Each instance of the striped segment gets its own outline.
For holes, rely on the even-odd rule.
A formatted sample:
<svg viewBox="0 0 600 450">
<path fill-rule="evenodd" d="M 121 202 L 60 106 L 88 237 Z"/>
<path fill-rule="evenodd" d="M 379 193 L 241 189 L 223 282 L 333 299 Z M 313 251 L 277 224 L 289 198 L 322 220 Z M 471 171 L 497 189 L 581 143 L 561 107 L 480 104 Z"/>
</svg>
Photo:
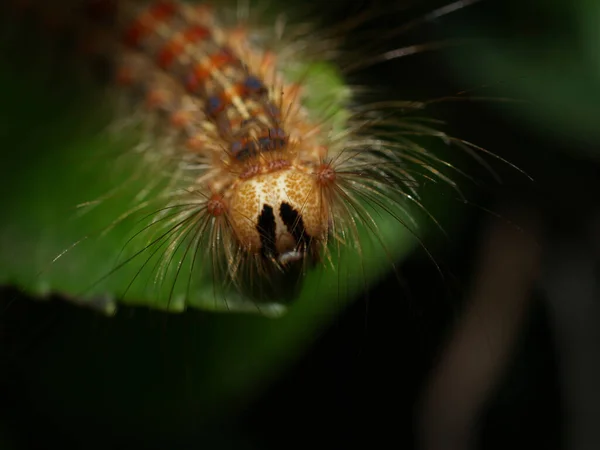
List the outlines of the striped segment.
<svg viewBox="0 0 600 450">
<path fill-rule="evenodd" d="M 221 148 L 228 149 L 231 159 L 242 163 L 262 152 L 282 151 L 288 143 L 288 136 L 281 122 L 279 109 L 269 97 L 269 91 L 262 80 L 249 70 L 243 59 L 248 55 L 236 55 L 222 38 L 224 30 L 219 29 L 207 11 L 201 18 L 192 14 L 185 8 L 198 8 L 174 1 L 153 1 L 140 10 L 130 10 L 130 16 L 124 21 L 123 36 L 125 45 L 143 53 L 161 72 L 166 73 L 188 93 L 201 101 L 204 115 L 202 119 L 212 121 L 222 142 Z M 171 111 L 172 123 L 181 126 L 191 121 L 189 114 L 175 114 Z M 131 74 L 124 70 L 119 73 L 119 82 L 126 85 L 132 82 Z M 151 105 L 161 105 L 160 98 L 151 95 L 146 97 Z"/>
<path fill-rule="evenodd" d="M 194 44 L 210 37 L 210 31 L 205 27 L 197 25 L 194 25 L 185 30 L 183 33 L 177 35 L 166 44 L 163 47 L 159 52 L 157 58 L 159 66 L 163 69 L 168 69 L 176 58 L 182 53 L 187 45 Z"/>
<path fill-rule="evenodd" d="M 239 62 L 236 56 L 228 49 L 222 47 L 218 52 L 206 57 L 194 65 L 191 69 L 191 71 L 186 80 L 186 88 L 191 93 L 197 93 L 201 87 L 205 84 L 207 80 L 211 78 L 216 71 L 222 71 L 227 65 L 238 65 Z"/>
</svg>

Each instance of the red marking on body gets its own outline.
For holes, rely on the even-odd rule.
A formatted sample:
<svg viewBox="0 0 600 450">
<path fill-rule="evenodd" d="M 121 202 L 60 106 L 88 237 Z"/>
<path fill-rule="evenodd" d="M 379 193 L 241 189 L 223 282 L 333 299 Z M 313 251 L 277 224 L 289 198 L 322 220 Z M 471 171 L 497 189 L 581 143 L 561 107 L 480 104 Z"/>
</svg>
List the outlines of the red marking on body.
<svg viewBox="0 0 600 450">
<path fill-rule="evenodd" d="M 226 212 L 226 205 L 223 198 L 220 194 L 213 194 L 207 203 L 207 212 L 214 217 L 218 217 L 222 215 Z"/>
<path fill-rule="evenodd" d="M 244 97 L 247 93 L 247 89 L 243 84 L 239 83 L 239 84 L 234 85 L 222 92 L 221 96 L 222 104 L 222 108 L 223 108 L 230 104 L 235 97 Z"/>
<path fill-rule="evenodd" d="M 207 28 L 200 26 L 193 26 L 184 31 L 182 35 L 178 35 L 164 46 L 158 54 L 158 64 L 161 68 L 166 69 L 172 64 L 173 60 L 179 56 L 187 44 L 193 44 L 209 37 L 211 32 Z"/>
<path fill-rule="evenodd" d="M 320 165 L 316 172 L 317 177 L 317 181 L 320 185 L 325 186 L 329 185 L 335 182 L 336 178 L 336 171 L 332 168 L 330 164 L 326 163 L 321 165 Z"/>
<path fill-rule="evenodd" d="M 277 160 L 271 161 L 267 164 L 266 171 L 267 172 L 273 172 L 289 168 L 292 164 L 287 160 L 279 159 Z"/>
<path fill-rule="evenodd" d="M 170 116 L 170 122 L 174 127 L 179 129 L 183 128 L 188 125 L 191 121 L 192 116 L 189 111 L 177 111 Z"/>
<path fill-rule="evenodd" d="M 186 83 L 186 88 L 191 92 L 195 92 L 199 85 L 207 80 L 213 72 L 222 68 L 230 63 L 236 62 L 237 58 L 227 49 L 224 49 L 204 59 L 194 66 L 191 74 Z"/>
<path fill-rule="evenodd" d="M 153 32 L 161 23 L 169 19 L 176 12 L 177 8 L 175 3 L 168 1 L 160 1 L 149 8 L 137 19 L 136 19 L 126 31 L 124 35 L 124 40 L 126 44 L 134 47 L 139 45 L 142 39 Z"/>
<path fill-rule="evenodd" d="M 150 89 L 146 96 L 146 106 L 151 109 L 155 109 L 164 105 L 167 99 L 167 95 L 164 90 Z"/>
<path fill-rule="evenodd" d="M 245 169 L 239 176 L 240 179 L 247 179 L 257 175 L 261 173 L 261 168 L 260 164 L 252 164 L 254 165 L 247 166 Z"/>
</svg>

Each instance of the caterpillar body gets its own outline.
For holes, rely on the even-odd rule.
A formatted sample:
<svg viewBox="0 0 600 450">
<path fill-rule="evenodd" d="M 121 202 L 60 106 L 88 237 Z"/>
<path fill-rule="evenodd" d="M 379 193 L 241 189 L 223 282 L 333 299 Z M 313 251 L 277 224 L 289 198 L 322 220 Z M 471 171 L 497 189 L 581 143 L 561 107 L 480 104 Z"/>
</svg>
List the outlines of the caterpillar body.
<svg viewBox="0 0 600 450">
<path fill-rule="evenodd" d="M 168 306 L 177 298 L 186 305 L 198 285 L 211 286 L 199 295 L 228 308 L 237 300 L 249 298 L 252 305 L 289 295 L 315 264 L 336 268 L 342 252 L 349 248 L 356 259 L 362 259 L 359 270 L 343 275 L 349 278 L 364 276 L 366 266 L 391 264 L 370 261 L 365 235 L 382 246 L 386 233 L 379 216 L 387 215 L 392 234 L 411 225 L 410 203 L 420 207 L 417 190 L 419 177 L 440 179 L 454 185 L 439 169 L 447 164 L 412 140 L 412 135 L 424 135 L 448 142 L 453 140 L 425 121 L 404 119 L 424 104 L 416 102 L 385 102 L 360 107 L 352 103 L 351 93 L 322 62 L 336 56 L 332 45 L 312 30 L 297 28 L 297 41 L 283 45 L 284 22 L 274 20 L 270 33 L 256 32 L 240 20 L 242 8 L 229 10 L 219 3 L 216 10 L 203 3 L 168 0 L 74 0 L 58 7 L 24 1 L 15 2 L 13 12 L 26 15 L 33 11 L 49 29 L 66 24 L 77 30 L 76 49 L 108 75 L 110 89 L 127 93 L 118 97 L 127 110 L 115 124 L 135 123 L 146 131 L 133 153 L 140 166 L 127 181 L 141 185 L 129 207 L 110 222 L 107 231 L 134 217 L 140 219 L 116 266 L 108 271 L 107 278 L 125 266 L 140 261 L 125 290 L 146 274 L 154 288 L 167 286 L 158 295 Z M 94 207 L 107 199 L 85 203 Z M 456 2 L 455 9 L 470 2 Z M 93 295 L 108 294 L 100 288 Z M 272 51 L 268 43 L 277 42 Z"/>
</svg>

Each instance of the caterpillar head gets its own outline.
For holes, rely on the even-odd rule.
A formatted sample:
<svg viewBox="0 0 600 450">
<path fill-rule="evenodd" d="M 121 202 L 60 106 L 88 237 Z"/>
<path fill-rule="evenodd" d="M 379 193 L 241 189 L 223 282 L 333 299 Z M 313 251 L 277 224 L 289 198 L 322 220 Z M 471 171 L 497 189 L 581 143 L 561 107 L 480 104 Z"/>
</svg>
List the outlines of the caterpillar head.
<svg viewBox="0 0 600 450">
<path fill-rule="evenodd" d="M 252 254 L 258 253 L 283 265 L 302 260 L 312 250 L 313 244 L 327 238 L 329 219 L 329 211 L 323 195 L 319 177 L 314 174 L 292 167 L 277 171 L 258 175 L 238 182 L 229 201 L 229 220 L 239 244 Z"/>
</svg>

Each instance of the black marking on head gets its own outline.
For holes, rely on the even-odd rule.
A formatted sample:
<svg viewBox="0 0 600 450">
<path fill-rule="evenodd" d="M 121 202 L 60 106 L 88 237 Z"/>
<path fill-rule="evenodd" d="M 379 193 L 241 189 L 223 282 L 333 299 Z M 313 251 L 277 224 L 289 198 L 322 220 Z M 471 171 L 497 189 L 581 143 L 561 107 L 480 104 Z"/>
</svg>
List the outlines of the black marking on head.
<svg viewBox="0 0 600 450">
<path fill-rule="evenodd" d="M 256 228 L 260 236 L 261 246 L 261 256 L 274 264 L 268 264 L 264 266 L 269 272 L 269 277 L 256 277 L 248 273 L 243 282 L 252 298 L 259 302 L 266 302 L 288 303 L 297 298 L 298 290 L 303 284 L 298 282 L 301 275 L 307 266 L 318 261 L 318 250 L 316 245 L 318 241 L 314 240 L 306 232 L 300 213 L 287 203 L 282 203 L 277 211 L 286 228 L 295 240 L 295 248 L 283 254 L 278 254 L 275 243 L 276 235 L 276 226 L 274 210 L 271 206 L 265 204 L 261 211 Z M 294 253 L 298 253 L 299 257 L 295 257 Z"/>
<path fill-rule="evenodd" d="M 306 232 L 301 215 L 290 205 L 287 203 L 282 203 L 280 207 L 280 216 L 287 228 L 294 238 L 299 249 L 300 248 L 306 248 L 309 242 L 310 236 Z"/>
<path fill-rule="evenodd" d="M 273 257 L 276 253 L 275 241 L 276 237 L 276 227 L 275 218 L 272 207 L 264 204 L 262 211 L 258 218 L 257 229 L 260 236 L 261 246 L 261 252 L 264 257 Z"/>
</svg>

